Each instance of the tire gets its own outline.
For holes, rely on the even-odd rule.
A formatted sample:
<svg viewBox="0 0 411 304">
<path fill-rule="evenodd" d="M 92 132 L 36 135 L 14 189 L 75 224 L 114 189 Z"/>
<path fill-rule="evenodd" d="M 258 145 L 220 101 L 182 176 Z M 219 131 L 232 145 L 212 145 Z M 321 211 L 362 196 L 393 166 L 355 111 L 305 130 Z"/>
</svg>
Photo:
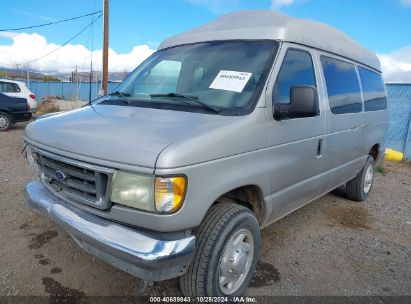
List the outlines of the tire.
<svg viewBox="0 0 411 304">
<path fill-rule="evenodd" d="M 0 131 L 5 131 L 7 130 L 12 126 L 13 122 L 11 117 L 8 113 L 2 112 L 0 112 Z"/>
<path fill-rule="evenodd" d="M 366 200 L 371 190 L 374 174 L 374 160 L 372 156 L 369 156 L 365 165 L 362 170 L 358 173 L 356 177 L 346 183 L 346 195 L 350 200 L 357 201 L 362 201 Z"/>
<path fill-rule="evenodd" d="M 259 255 L 261 241 L 259 224 L 253 213 L 248 209 L 239 205 L 227 203 L 220 203 L 210 208 L 196 232 L 196 250 L 192 261 L 186 273 L 180 277 L 180 288 L 185 296 L 238 296 L 244 294 L 255 271 Z M 225 273 L 227 278 L 236 282 L 231 285 L 224 282 L 223 277 Z M 238 274 L 237 277 L 229 277 L 233 275 Z"/>
</svg>

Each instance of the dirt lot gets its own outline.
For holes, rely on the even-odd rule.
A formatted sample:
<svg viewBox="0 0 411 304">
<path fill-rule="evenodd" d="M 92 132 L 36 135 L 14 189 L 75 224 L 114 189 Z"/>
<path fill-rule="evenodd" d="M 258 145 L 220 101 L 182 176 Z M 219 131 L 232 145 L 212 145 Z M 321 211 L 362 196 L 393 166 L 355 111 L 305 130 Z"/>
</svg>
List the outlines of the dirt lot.
<svg viewBox="0 0 411 304">
<path fill-rule="evenodd" d="M 411 166 L 404 164 L 383 163 L 385 173 L 377 174 L 375 183 L 367 203 L 352 202 L 344 198 L 344 189 L 337 190 L 290 215 L 262 231 L 263 248 L 257 274 L 248 291 L 248 295 L 411 295 Z M 140 295 L 141 281 L 93 258 L 81 250 L 63 229 L 48 220 L 33 214 L 26 207 L 23 194 L 23 186 L 35 177 L 21 153 L 24 125 L 19 124 L 12 131 L 0 133 L 0 295 L 72 295 L 78 297 L 89 295 Z M 156 284 L 145 291 L 144 295 L 180 295 L 176 279 Z"/>
</svg>

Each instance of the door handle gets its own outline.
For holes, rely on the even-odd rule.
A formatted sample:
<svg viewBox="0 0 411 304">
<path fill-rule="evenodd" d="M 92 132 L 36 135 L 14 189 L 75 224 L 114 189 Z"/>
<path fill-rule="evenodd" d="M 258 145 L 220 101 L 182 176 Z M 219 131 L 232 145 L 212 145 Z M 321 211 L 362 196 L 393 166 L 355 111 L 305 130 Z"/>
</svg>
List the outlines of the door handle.
<svg viewBox="0 0 411 304">
<path fill-rule="evenodd" d="M 364 124 L 363 125 L 351 128 L 350 130 L 354 131 L 358 131 L 359 129 L 364 128 L 368 125 Z"/>
<path fill-rule="evenodd" d="M 322 149 L 323 143 L 323 139 L 319 139 L 321 140 L 318 140 L 317 149 L 317 157 L 321 157 L 322 155 Z"/>
</svg>

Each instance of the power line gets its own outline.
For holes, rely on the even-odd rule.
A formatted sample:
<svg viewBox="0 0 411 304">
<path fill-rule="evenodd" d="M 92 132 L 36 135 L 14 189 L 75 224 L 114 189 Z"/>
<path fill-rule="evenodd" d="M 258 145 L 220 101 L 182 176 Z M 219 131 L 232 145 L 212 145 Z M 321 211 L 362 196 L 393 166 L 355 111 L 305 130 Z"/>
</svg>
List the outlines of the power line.
<svg viewBox="0 0 411 304">
<path fill-rule="evenodd" d="M 1 29 L 0 28 L 0 32 L 9 31 L 15 31 L 29 29 L 47 26 L 65 22 L 74 20 L 86 17 L 95 15 L 102 12 L 101 10 L 99 11 L 98 11 L 90 13 L 83 15 L 70 18 L 53 22 L 47 23 L 31 26 L 17 28 Z"/>
<path fill-rule="evenodd" d="M 37 61 L 57 51 L 62 48 L 76 38 L 81 34 L 87 29 L 95 23 L 103 14 L 100 14 L 99 16 L 90 23 L 74 36 L 57 48 L 37 58 L 26 62 L 16 64 L 12 64 L 10 65 L 17 66 L 24 65 L 32 63 Z"/>
</svg>

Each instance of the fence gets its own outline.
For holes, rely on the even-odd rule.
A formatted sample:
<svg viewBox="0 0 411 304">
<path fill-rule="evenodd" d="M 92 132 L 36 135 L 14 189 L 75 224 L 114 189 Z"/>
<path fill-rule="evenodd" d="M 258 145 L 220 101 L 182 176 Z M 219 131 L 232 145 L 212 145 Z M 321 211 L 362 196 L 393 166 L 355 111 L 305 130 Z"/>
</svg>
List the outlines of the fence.
<svg viewBox="0 0 411 304">
<path fill-rule="evenodd" d="M 404 158 L 411 160 L 411 84 L 386 84 L 388 100 L 389 116 L 389 125 L 386 144 L 388 147 L 404 153 Z M 39 102 L 43 96 L 59 96 L 66 100 L 83 100 L 87 101 L 89 98 L 90 83 L 86 82 L 80 83 L 60 82 L 31 82 L 29 88 L 36 95 Z M 101 82 L 91 84 L 91 98 L 94 99 L 98 96 L 98 91 L 101 86 Z M 108 82 L 108 92 L 112 92 L 117 87 L 119 83 L 113 82 Z"/>
<path fill-rule="evenodd" d="M 386 142 L 386 146 L 393 149 L 404 153 L 404 158 L 410 160 L 411 160 L 411 84 L 387 84 L 386 87 L 387 91 L 389 115 L 389 124 Z"/>
<path fill-rule="evenodd" d="M 29 87 L 31 91 L 35 94 L 38 102 L 41 102 L 41 98 L 47 96 L 57 96 L 62 98 L 66 100 L 82 100 L 87 101 L 89 100 L 90 86 L 90 82 L 30 82 Z M 98 92 L 101 87 L 101 82 L 93 83 L 91 85 L 91 100 L 95 99 L 98 95 Z M 112 92 L 120 83 L 114 82 L 108 82 L 108 93 Z"/>
</svg>

